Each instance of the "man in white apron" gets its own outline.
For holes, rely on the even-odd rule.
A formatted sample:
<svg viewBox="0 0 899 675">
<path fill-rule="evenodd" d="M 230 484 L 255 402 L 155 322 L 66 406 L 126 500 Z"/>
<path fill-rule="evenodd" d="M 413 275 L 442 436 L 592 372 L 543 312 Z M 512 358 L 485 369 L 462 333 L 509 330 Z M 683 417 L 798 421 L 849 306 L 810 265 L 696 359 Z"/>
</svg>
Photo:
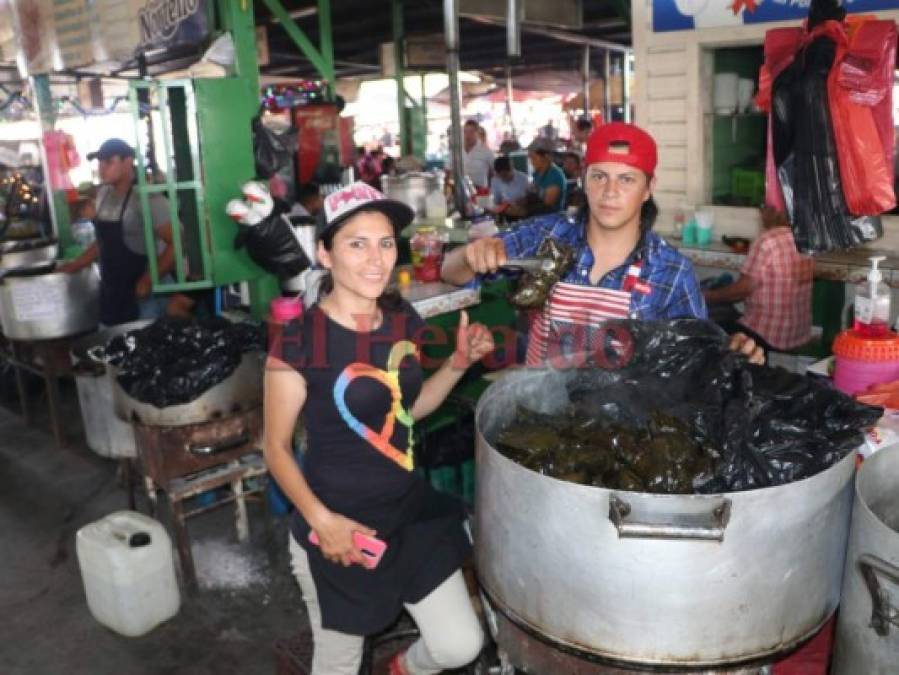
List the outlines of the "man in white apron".
<svg viewBox="0 0 899 675">
<path fill-rule="evenodd" d="M 585 160 L 584 190 L 587 204 L 573 221 L 561 213 L 525 220 L 516 229 L 479 240 L 451 252 L 443 263 L 442 276 L 448 283 L 466 284 L 478 274 L 493 273 L 509 259 L 533 256 L 546 236 L 575 248 L 575 264 L 553 289 L 543 310 L 531 319 L 526 362 L 533 366 L 563 355 L 596 349 L 601 324 L 607 320 L 625 318 L 656 320 L 684 318 L 707 318 L 707 309 L 690 261 L 651 230 L 658 210 L 652 196 L 657 158 L 656 144 L 650 135 L 635 125 L 617 122 L 600 126 L 588 139 Z M 755 363 L 764 363 L 764 354 L 747 335 L 734 334 L 730 347 L 747 355 Z"/>
</svg>

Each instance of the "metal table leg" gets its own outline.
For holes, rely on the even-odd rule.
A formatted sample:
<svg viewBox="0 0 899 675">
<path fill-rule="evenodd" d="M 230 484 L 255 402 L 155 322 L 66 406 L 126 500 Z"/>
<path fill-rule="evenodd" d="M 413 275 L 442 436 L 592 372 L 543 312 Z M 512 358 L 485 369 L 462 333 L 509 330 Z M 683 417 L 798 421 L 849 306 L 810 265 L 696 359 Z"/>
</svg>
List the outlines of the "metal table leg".
<svg viewBox="0 0 899 675">
<path fill-rule="evenodd" d="M 173 518 L 173 525 L 183 579 L 186 590 L 191 594 L 195 593 L 198 589 L 197 577 L 185 518 L 181 500 L 173 500 L 168 496 L 169 502 Z"/>
<path fill-rule="evenodd" d="M 248 522 L 243 483 L 243 477 L 239 477 L 230 483 L 235 499 L 235 524 L 238 541 L 245 544 L 249 540 L 248 527 Z M 240 464 L 235 461 L 235 465 Z"/>
<path fill-rule="evenodd" d="M 53 435 L 58 447 L 66 447 L 67 443 L 60 422 L 60 405 L 59 382 L 56 372 L 52 365 L 47 364 L 45 368 L 44 380 L 47 394 L 50 423 Z"/>
<path fill-rule="evenodd" d="M 144 484 L 148 499 L 149 516 L 155 517 L 158 510 L 157 493 L 155 484 L 151 478 L 147 476 L 144 476 Z"/>
<path fill-rule="evenodd" d="M 129 509 L 133 511 L 136 510 L 136 499 L 135 488 L 133 482 L 133 460 L 126 457 L 120 459 L 119 463 L 121 480 L 127 492 Z"/>
<path fill-rule="evenodd" d="M 24 375 L 25 371 L 20 365 L 20 360 L 16 344 L 10 342 L 11 356 L 11 363 L 15 376 L 16 384 L 23 420 L 27 426 L 31 424 L 31 411 L 27 393 Z"/>
</svg>

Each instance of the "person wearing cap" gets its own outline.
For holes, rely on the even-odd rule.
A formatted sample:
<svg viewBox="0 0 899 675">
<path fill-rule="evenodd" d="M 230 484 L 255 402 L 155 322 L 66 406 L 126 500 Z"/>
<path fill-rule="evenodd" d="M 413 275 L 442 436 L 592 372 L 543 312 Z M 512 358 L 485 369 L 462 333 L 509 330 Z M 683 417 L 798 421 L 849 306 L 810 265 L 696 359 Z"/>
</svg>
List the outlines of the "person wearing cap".
<svg viewBox="0 0 899 675">
<path fill-rule="evenodd" d="M 412 306 L 387 288 L 397 256 L 396 233 L 414 219 L 411 208 L 360 182 L 324 197 L 324 225 L 318 236 L 317 258 L 330 275 L 322 283 L 322 298 L 299 319 L 284 325 L 281 342 L 271 346 L 264 384 L 264 453 L 270 472 L 297 509 L 290 520 L 292 568 L 303 593 L 315 641 L 311 675 L 356 675 L 362 656 L 364 637 L 388 628 L 405 607 L 418 625 L 422 638 L 390 661 L 391 675 L 436 673 L 465 665 L 477 657 L 484 638 L 459 569 L 471 546 L 463 528 L 464 509 L 458 499 L 435 491 L 415 467 L 412 425 L 438 407 L 467 368 L 494 349 L 489 330 L 461 315 L 454 354 L 425 381 L 416 344 L 427 330 Z M 373 536 L 387 544 L 378 564 L 369 570 L 353 536 Z M 308 440 L 302 470 L 294 460 L 291 442 L 298 415 L 303 417 Z"/>
<path fill-rule="evenodd" d="M 97 194 L 94 222 L 96 240 L 80 256 L 62 266 L 61 271 L 76 272 L 98 260 L 100 268 L 100 322 L 107 327 L 144 318 L 153 318 L 163 313 L 165 307 L 151 297 L 151 284 L 141 205 L 134 191 L 135 180 L 134 149 L 123 140 L 114 138 L 103 142 L 98 150 L 87 155 L 88 160 L 98 160 L 100 180 L 103 184 Z M 162 195 L 150 194 L 149 201 L 152 223 L 159 245 L 156 252 L 158 273 L 162 278 L 174 268 L 174 252 L 168 202 Z"/>
<path fill-rule="evenodd" d="M 532 256 L 547 236 L 575 248 L 575 264 L 552 290 L 544 308 L 531 322 L 526 360 L 528 364 L 540 365 L 564 348 L 574 351 L 588 351 L 593 329 L 608 319 L 630 318 L 652 320 L 707 317 L 707 309 L 690 262 L 651 230 L 658 210 L 652 196 L 657 158 L 656 144 L 649 134 L 633 124 L 617 122 L 603 125 L 590 136 L 586 152 L 584 186 L 587 204 L 573 221 L 562 214 L 544 216 L 524 221 L 513 230 L 471 243 L 450 253 L 443 262 L 442 279 L 461 286 L 480 274 L 493 273 L 510 259 Z M 763 362 L 763 352 L 742 333 L 732 338 L 731 347 L 747 354 L 755 362 Z"/>
<path fill-rule="evenodd" d="M 562 211 L 565 207 L 566 195 L 566 179 L 564 173 L 553 161 L 553 155 L 555 148 L 555 143 L 548 138 L 538 137 L 528 146 L 528 156 L 534 171 L 532 178 L 532 187 L 536 195 L 535 203 L 530 204 L 529 212 L 532 214 Z"/>
</svg>

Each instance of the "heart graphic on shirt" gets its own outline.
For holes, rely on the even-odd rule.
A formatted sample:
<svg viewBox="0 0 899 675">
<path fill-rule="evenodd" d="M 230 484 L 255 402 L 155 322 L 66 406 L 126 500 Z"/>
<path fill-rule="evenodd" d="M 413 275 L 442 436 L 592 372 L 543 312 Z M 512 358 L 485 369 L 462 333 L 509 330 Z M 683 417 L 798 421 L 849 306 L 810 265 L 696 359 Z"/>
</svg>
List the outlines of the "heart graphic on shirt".
<svg viewBox="0 0 899 675">
<path fill-rule="evenodd" d="M 404 340 L 394 344 L 389 354 L 386 371 L 364 363 L 354 363 L 347 366 L 338 377 L 334 387 L 334 400 L 341 417 L 354 432 L 384 455 L 408 471 L 414 468 L 412 431 L 413 421 L 410 413 L 402 405 L 402 393 L 399 380 L 399 365 L 406 356 L 417 356 L 417 348 L 413 342 Z M 346 402 L 346 392 L 350 384 L 358 378 L 370 378 L 382 383 L 391 393 L 391 407 L 380 431 L 376 432 L 357 418 L 350 410 Z M 408 451 L 404 452 L 393 445 L 391 441 L 397 419 L 408 431 Z"/>
</svg>

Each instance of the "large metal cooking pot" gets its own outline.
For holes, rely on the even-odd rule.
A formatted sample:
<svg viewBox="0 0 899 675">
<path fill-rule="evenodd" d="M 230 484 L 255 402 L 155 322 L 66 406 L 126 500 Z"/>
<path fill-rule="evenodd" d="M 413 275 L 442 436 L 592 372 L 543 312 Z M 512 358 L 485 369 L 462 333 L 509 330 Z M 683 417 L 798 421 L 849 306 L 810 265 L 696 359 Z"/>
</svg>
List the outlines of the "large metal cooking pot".
<svg viewBox="0 0 899 675">
<path fill-rule="evenodd" d="M 403 202 L 415 211 L 416 217 L 421 218 L 426 217 L 426 204 L 427 196 L 432 192 L 441 189 L 436 175 L 429 173 L 412 172 L 397 176 L 381 176 L 382 191 L 390 198 Z"/>
<path fill-rule="evenodd" d="M 99 318 L 99 277 L 92 266 L 71 274 L 59 272 L 36 274 L 8 274 L 0 279 L 0 327 L 7 338 L 15 340 L 32 340 L 53 339 L 90 331 L 96 329 Z"/>
<path fill-rule="evenodd" d="M 847 558 L 837 630 L 833 669 L 834 675 L 893 675 L 899 671 L 899 446 L 880 450 L 864 462 L 858 474 Z"/>
<path fill-rule="evenodd" d="M 266 355 L 262 350 L 244 353 L 241 360 L 232 374 L 191 402 L 161 408 L 139 401 L 128 394 L 116 380 L 120 369 L 111 365 L 107 366 L 113 381 L 113 397 L 115 414 L 125 421 L 133 421 L 150 426 L 169 426 L 173 427 L 204 423 L 254 409 L 262 405 L 262 385 Z"/>
<path fill-rule="evenodd" d="M 0 269 L 4 270 L 19 269 L 27 269 L 53 262 L 58 254 L 58 245 L 55 241 L 42 239 L 11 242 L 4 242 L 0 251 Z"/>
<path fill-rule="evenodd" d="M 137 456 L 134 434 L 131 424 L 121 420 L 114 414 L 113 397 L 113 383 L 105 363 L 90 354 L 94 349 L 104 347 L 113 337 L 148 325 L 150 321 L 144 320 L 119 325 L 88 335 L 74 343 L 70 352 L 86 440 L 88 447 L 101 456 L 112 458 L 132 458 Z"/>
<path fill-rule="evenodd" d="M 627 665 L 704 668 L 763 660 L 789 650 L 814 633 L 833 614 L 839 600 L 852 497 L 853 456 L 848 456 L 819 475 L 788 485 L 720 495 L 660 495 L 610 490 L 565 482 L 533 472 L 504 457 L 490 442 L 514 417 L 518 403 L 545 413 L 555 413 L 568 402 L 565 384 L 576 373 L 544 369 L 511 373 L 488 388 L 477 407 L 476 563 L 481 583 L 494 607 L 518 625 L 550 643 L 593 659 Z M 514 663 L 533 672 L 534 664 Z"/>
</svg>

